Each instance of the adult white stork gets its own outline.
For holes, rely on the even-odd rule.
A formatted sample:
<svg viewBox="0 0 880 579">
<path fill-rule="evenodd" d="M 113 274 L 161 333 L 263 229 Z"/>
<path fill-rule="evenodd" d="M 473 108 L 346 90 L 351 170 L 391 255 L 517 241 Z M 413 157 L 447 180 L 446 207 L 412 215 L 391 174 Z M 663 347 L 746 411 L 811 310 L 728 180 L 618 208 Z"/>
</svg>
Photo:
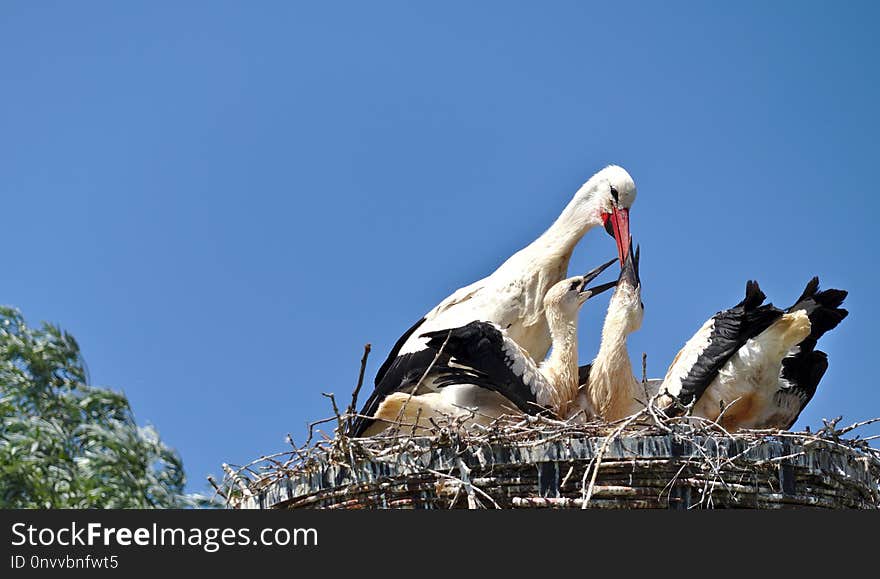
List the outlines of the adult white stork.
<svg viewBox="0 0 880 579">
<path fill-rule="evenodd" d="M 505 329 L 509 338 L 518 344 L 534 359 L 544 359 L 551 343 L 543 299 L 548 289 L 565 277 L 569 261 L 576 244 L 594 226 L 603 225 L 616 240 L 619 258 L 622 264 L 629 237 L 629 210 L 636 197 L 636 187 L 630 175 L 621 167 L 611 165 L 599 171 L 580 188 L 553 224 L 536 240 L 509 258 L 489 276 L 456 291 L 430 311 L 401 336 L 378 371 L 374 381 L 374 389 L 352 426 L 351 433 L 356 436 L 362 435 L 373 422 L 372 418 L 385 397 L 397 391 L 409 392 L 415 384 L 419 384 L 416 395 L 435 391 L 433 375 L 423 376 L 434 361 L 435 352 L 429 349 L 422 334 L 460 327 L 474 321 L 488 321 Z M 462 386 L 462 396 L 475 395 Z"/>
<path fill-rule="evenodd" d="M 474 321 L 457 328 L 432 331 L 422 334 L 429 350 L 436 354 L 443 351 L 445 361 L 437 367 L 434 384 L 438 390 L 421 394 L 399 391 L 385 397 L 374 415 L 376 422 L 364 431 L 368 436 L 377 433 L 391 423 L 398 422 L 427 428 L 439 417 L 462 417 L 469 422 L 485 424 L 505 414 L 525 413 L 532 414 L 547 410 L 562 416 L 569 414 L 578 388 L 578 311 L 589 298 L 614 287 L 616 281 L 589 288 L 588 284 L 618 259 L 614 259 L 582 276 L 569 277 L 550 288 L 543 300 L 552 342 L 551 354 L 539 364 L 497 324 L 485 321 Z"/>
<path fill-rule="evenodd" d="M 672 410 L 693 404 L 692 414 L 717 421 L 728 430 L 747 428 L 790 428 L 813 395 L 827 367 L 827 354 L 814 349 L 822 335 L 836 327 L 848 314 L 841 306 L 848 292 L 837 289 L 819 291 L 819 280 L 814 276 L 794 305 L 783 312 L 770 304 L 761 305 L 766 297 L 755 282 L 748 282 L 746 299 L 733 309 L 720 312 L 708 321 L 676 356 L 660 388 L 661 404 Z"/>
</svg>

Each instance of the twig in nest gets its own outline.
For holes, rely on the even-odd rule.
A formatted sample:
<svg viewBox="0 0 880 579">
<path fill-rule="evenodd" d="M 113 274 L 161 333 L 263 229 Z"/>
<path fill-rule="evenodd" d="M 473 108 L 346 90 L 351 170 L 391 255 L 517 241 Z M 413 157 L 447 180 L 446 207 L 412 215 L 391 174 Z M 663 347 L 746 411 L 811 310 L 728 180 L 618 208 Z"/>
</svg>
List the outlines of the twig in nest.
<svg viewBox="0 0 880 579">
<path fill-rule="evenodd" d="M 334 415 L 337 421 L 337 427 L 336 436 L 340 436 L 344 430 L 344 422 L 343 418 L 340 413 L 333 393 L 322 393 L 322 397 L 323 396 L 330 399 Z"/>
<path fill-rule="evenodd" d="M 467 491 L 479 494 L 491 502 L 496 509 L 501 509 L 501 506 L 487 493 L 480 488 L 464 481 L 458 477 L 432 469 L 426 467 L 425 471 L 440 477 L 456 481 Z"/>
<path fill-rule="evenodd" d="M 293 449 L 297 456 L 303 460 L 307 458 L 299 447 L 297 447 L 291 434 L 287 433 L 286 437 L 286 441 Z"/>
<path fill-rule="evenodd" d="M 574 466 L 570 466 L 565 476 L 560 484 L 560 489 L 565 487 L 570 477 L 574 472 Z"/>
<path fill-rule="evenodd" d="M 303 448 L 308 448 L 313 438 L 314 432 L 314 427 L 322 424 L 330 422 L 336 420 L 336 417 L 331 417 L 320 420 L 312 422 L 308 424 L 308 428 L 309 434 L 306 442 Z"/>
<path fill-rule="evenodd" d="M 656 401 L 660 398 L 661 394 L 658 390 L 658 393 L 648 399 L 648 403 L 646 408 L 656 426 L 668 433 L 672 433 L 673 431 L 657 413 Z"/>
<path fill-rule="evenodd" d="M 824 426 L 815 433 L 820 436 L 825 436 L 836 439 L 839 435 L 836 427 L 842 418 L 842 416 L 838 416 L 832 420 L 822 419 Z"/>
<path fill-rule="evenodd" d="M 420 422 L 422 411 L 422 407 L 418 407 L 416 417 L 410 433 L 410 439 L 414 438 Z"/>
<path fill-rule="evenodd" d="M 364 344 L 364 353 L 361 362 L 357 383 L 355 388 L 352 393 L 351 401 L 346 413 L 347 415 L 347 432 L 351 432 L 354 420 L 354 413 L 356 412 L 358 395 L 363 384 L 365 374 L 365 370 L 368 357 L 371 351 L 371 343 Z"/>
<path fill-rule="evenodd" d="M 840 436 L 845 434 L 860 427 L 880 422 L 880 417 L 871 419 L 868 420 L 860 421 L 836 431 L 836 435 Z M 867 438 L 862 440 L 868 440 Z"/>
<path fill-rule="evenodd" d="M 721 424 L 725 413 L 743 397 L 737 397 L 729 404 L 724 404 L 722 400 L 721 404 L 722 406 L 717 418 L 712 422 L 714 426 L 720 429 L 728 436 L 730 436 L 730 434 Z"/>
<path fill-rule="evenodd" d="M 592 465 L 593 471 L 589 486 L 583 493 L 582 509 L 588 508 L 588 504 L 592 496 L 602 459 L 611 442 L 617 438 L 626 427 L 644 414 L 646 410 L 643 409 L 630 417 L 623 422 L 615 429 L 613 433 L 606 437 L 596 455 L 588 467 L 585 472 L 583 481 L 586 481 L 586 476 Z"/>
<path fill-rule="evenodd" d="M 219 485 L 216 482 L 213 477 L 209 475 L 207 478 L 208 481 L 212 486 L 215 490 L 215 493 L 227 501 L 229 500 L 227 495 L 223 491 Z"/>
<path fill-rule="evenodd" d="M 246 483 L 242 479 L 239 473 L 235 472 L 228 463 L 222 463 L 222 467 L 227 476 L 230 481 L 238 486 L 242 493 L 247 498 L 253 498 L 254 495 Z"/>
</svg>

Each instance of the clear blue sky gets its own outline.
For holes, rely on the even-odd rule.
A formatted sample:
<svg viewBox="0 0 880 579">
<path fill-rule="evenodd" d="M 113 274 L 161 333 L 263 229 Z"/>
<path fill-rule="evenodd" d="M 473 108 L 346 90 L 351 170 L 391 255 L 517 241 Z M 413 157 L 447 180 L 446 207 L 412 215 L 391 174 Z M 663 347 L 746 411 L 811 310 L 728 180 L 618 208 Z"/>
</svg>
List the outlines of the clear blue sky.
<svg viewBox="0 0 880 579">
<path fill-rule="evenodd" d="M 876 3 L 543 2 L 344 3 L 244 2 L 6 2 L 0 4 L 0 205 L 4 246 L 0 302 L 21 308 L 30 322 L 51 321 L 71 331 L 80 342 L 95 382 L 127 393 L 141 423 L 151 422 L 184 457 L 192 491 L 207 488 L 203 478 L 225 461 L 238 463 L 284 448 L 287 431 L 302 442 L 307 421 L 329 415 L 322 390 L 349 397 L 365 341 L 373 344 L 369 380 L 402 330 L 451 291 L 484 275 L 547 227 L 582 182 L 607 163 L 620 163 L 634 176 L 640 192 L 632 213 L 632 232 L 641 245 L 646 323 L 629 344 L 634 360 L 647 350 L 650 376 L 660 376 L 680 346 L 709 315 L 740 300 L 746 279 L 757 278 L 775 304 L 789 305 L 812 275 L 849 292 L 850 317 L 820 344 L 830 355 L 831 367 L 798 427 L 841 414 L 849 421 L 880 415 L 877 375 L 877 186 L 880 85 Z M 585 238 L 571 262 L 573 275 L 615 255 L 613 240 L 596 230 Z M 607 300 L 607 295 L 583 311 L 580 356 L 591 359 Z"/>
</svg>

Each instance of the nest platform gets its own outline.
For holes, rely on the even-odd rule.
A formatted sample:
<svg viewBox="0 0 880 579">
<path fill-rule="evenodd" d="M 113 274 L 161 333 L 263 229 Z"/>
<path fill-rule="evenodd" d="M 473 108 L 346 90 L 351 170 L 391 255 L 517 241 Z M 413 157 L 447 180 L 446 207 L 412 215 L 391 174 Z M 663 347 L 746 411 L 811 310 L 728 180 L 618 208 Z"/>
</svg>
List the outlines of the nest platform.
<svg viewBox="0 0 880 579">
<path fill-rule="evenodd" d="M 237 470 L 228 467 L 225 485 L 228 505 L 238 508 L 281 509 L 382 509 L 527 508 L 660 509 L 729 508 L 778 509 L 880 509 L 880 452 L 861 440 L 842 438 L 847 429 L 836 430 L 833 424 L 819 432 L 750 431 L 731 434 L 714 429 L 682 424 L 633 425 L 570 425 L 541 420 L 500 425 L 474 432 L 444 428 L 424 437 L 400 433 L 367 439 L 354 439 L 339 435 L 290 452 L 263 458 Z"/>
</svg>

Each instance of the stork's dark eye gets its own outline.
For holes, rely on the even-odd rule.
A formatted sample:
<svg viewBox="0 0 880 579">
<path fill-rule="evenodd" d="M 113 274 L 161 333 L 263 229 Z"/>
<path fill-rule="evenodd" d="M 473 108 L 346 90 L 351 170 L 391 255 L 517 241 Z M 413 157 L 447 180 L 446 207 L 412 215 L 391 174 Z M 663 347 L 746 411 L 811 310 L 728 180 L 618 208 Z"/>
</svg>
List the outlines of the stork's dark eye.
<svg viewBox="0 0 880 579">
<path fill-rule="evenodd" d="M 610 187 L 611 194 L 615 204 L 619 204 L 619 194 L 616 188 L 612 185 Z"/>
<path fill-rule="evenodd" d="M 580 290 L 580 288 L 583 282 L 582 281 L 578 281 L 576 280 L 571 283 L 569 292 L 570 291 L 576 291 Z"/>
</svg>

